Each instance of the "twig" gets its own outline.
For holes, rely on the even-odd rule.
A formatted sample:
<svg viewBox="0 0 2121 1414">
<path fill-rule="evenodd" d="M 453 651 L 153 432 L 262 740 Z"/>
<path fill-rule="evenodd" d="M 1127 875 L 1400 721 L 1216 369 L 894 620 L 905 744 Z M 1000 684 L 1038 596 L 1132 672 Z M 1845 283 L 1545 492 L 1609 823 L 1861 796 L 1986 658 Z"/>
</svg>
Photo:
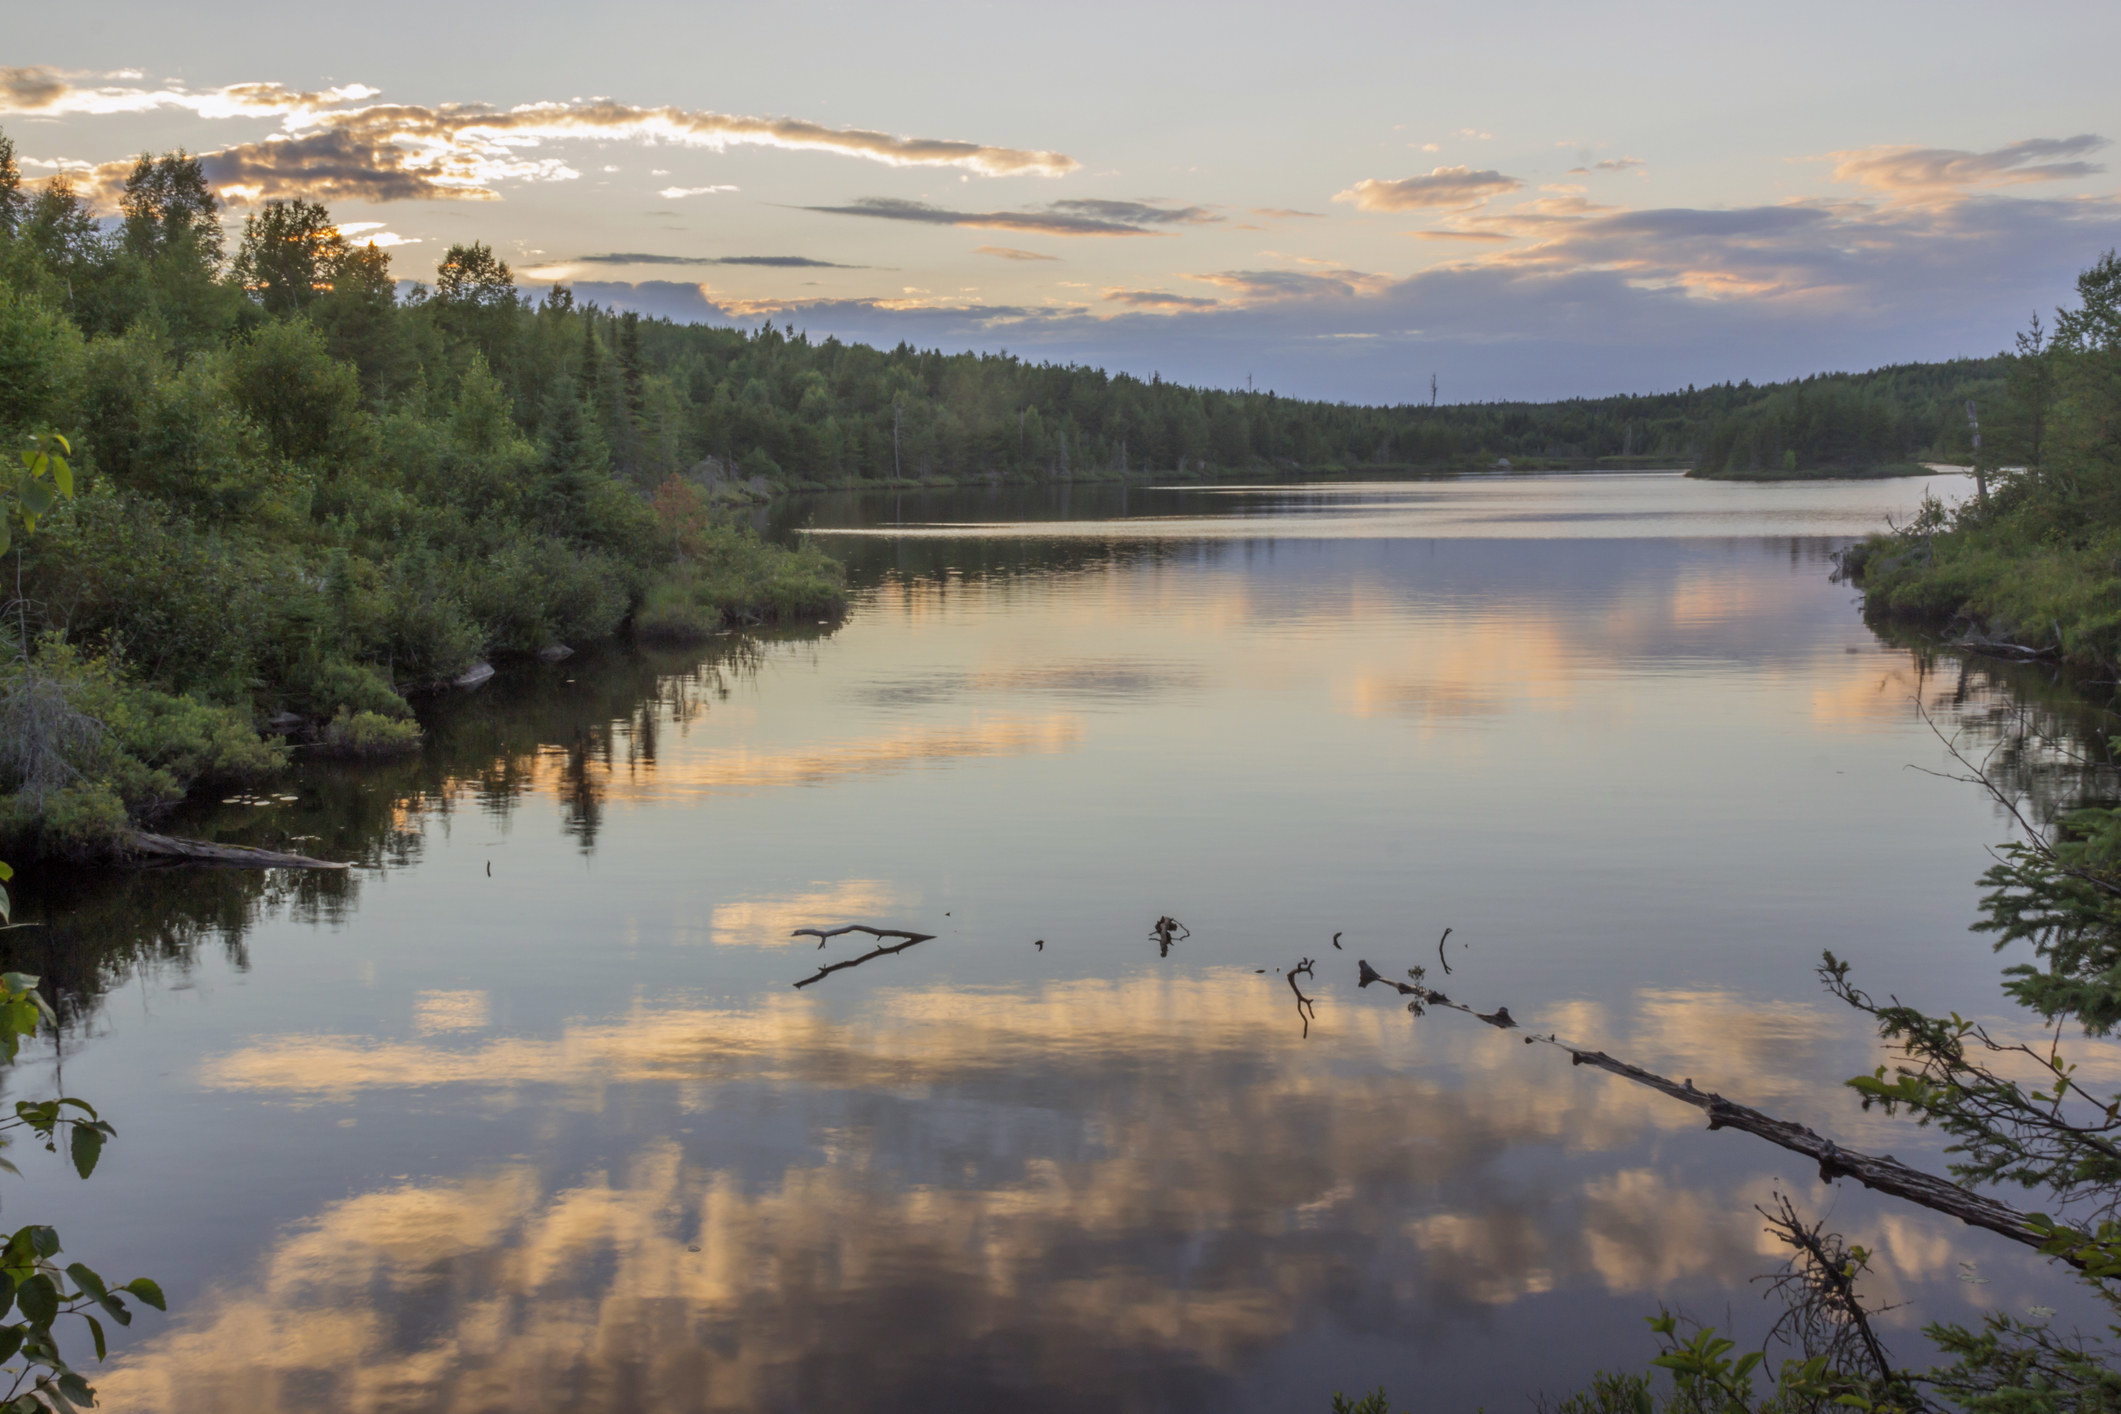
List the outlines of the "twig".
<svg viewBox="0 0 2121 1414">
<path fill-rule="evenodd" d="M 1314 960 L 1304 957 L 1284 975 L 1291 990 L 1295 995 L 1298 1013 L 1303 1022 L 1303 1037 L 1307 1039 L 1309 1021 L 1315 1018 L 1315 1001 L 1302 992 L 1295 980 L 1297 974 L 1301 973 L 1315 977 Z"/>
<path fill-rule="evenodd" d="M 1447 976 L 1452 972 L 1444 953 L 1444 945 L 1453 930 L 1452 927 L 1447 926 L 1439 940 L 1438 947 L 1439 960 Z"/>
<path fill-rule="evenodd" d="M 1798 1254 L 1782 1275 L 1770 1279 L 1772 1287 L 1785 1295 L 1786 1309 L 1773 1332 L 1787 1338 L 1806 1356 L 1826 1355 L 1836 1368 L 1845 1367 L 1852 1343 L 1875 1370 L 1875 1379 L 1886 1387 L 1901 1386 L 1898 1395 L 1918 1408 L 1927 1407 L 1896 1372 L 1855 1289 L 1855 1279 L 1865 1266 L 1862 1255 L 1849 1249 L 1838 1234 L 1825 1234 L 1822 1223 L 1804 1224 L 1787 1195 L 1775 1193 L 1778 1212 L 1755 1206 L 1768 1223 L 1768 1230 Z M 1879 1315 L 1896 1308 L 1880 1307 Z"/>
<path fill-rule="evenodd" d="M 854 932 L 864 933 L 880 939 L 893 937 L 918 941 L 927 940 L 937 935 L 918 934 L 902 930 L 879 929 L 866 925 L 850 924 L 827 930 L 812 928 L 800 928 L 792 931 L 790 936 L 813 936 L 819 938 L 818 948 L 822 949 L 826 940 Z"/>
<path fill-rule="evenodd" d="M 822 966 L 816 974 L 791 984 L 798 989 L 814 984 L 834 972 L 857 966 L 879 957 L 898 953 L 937 936 L 901 930 L 882 930 L 864 925 L 847 925 L 833 930 L 795 929 L 790 936 L 816 936 L 822 939 L 853 932 L 863 932 L 879 938 L 897 937 L 905 940 L 894 945 L 880 946 L 861 956 Z"/>
</svg>

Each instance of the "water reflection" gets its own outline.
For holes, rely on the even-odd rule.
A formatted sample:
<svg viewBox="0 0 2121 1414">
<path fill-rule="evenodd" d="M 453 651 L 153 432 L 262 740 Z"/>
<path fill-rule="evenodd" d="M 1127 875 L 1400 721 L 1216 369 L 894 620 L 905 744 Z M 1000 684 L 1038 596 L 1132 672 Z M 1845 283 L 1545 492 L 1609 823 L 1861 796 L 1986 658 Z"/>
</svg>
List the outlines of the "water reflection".
<svg viewBox="0 0 2121 1414">
<path fill-rule="evenodd" d="M 1996 821 L 1987 802 L 1905 768 L 1945 763 L 1917 708 L 1985 750 L 2047 811 L 2105 788 L 2106 720 L 2041 671 L 1878 638 L 1833 583 L 1826 534 L 1682 538 L 1670 480 L 1628 488 L 1600 524 L 1655 523 L 1641 539 L 1279 535 L 1281 519 L 1519 518 L 1530 503 L 1438 503 L 1439 490 L 1131 494 L 1117 514 L 1194 515 L 1222 503 L 1254 533 L 1197 539 L 1039 536 L 1036 507 L 971 492 L 957 510 L 1016 527 L 996 536 L 847 537 L 856 607 L 831 635 L 725 640 L 701 655 L 611 653 L 507 672 L 479 693 L 429 704 L 425 755 L 378 771 L 302 770 L 289 800 L 205 809 L 190 832 L 359 860 L 350 878 L 181 872 L 35 881 L 6 962 L 51 976 L 69 1014 L 67 1081 L 114 1111 L 124 1137 L 90 1186 L 32 1188 L 39 1213 L 94 1215 L 98 1265 L 174 1276 L 177 1317 L 128 1332 L 113 1408 L 805 1407 L 1292 1408 L 1379 1378 L 1442 1406 L 1501 1405 L 1640 1354 L 1642 1312 L 1664 1295 L 1719 1312 L 1762 1266 L 1756 1217 L 1787 1156 L 1700 1128 L 1698 1113 L 1492 1030 L 1354 988 L 1357 956 L 1402 976 L 1450 925 L 1451 994 L 1916 1163 L 1927 1140 L 1856 1109 L 1835 1082 L 1875 1062 L 1869 1035 L 1811 990 L 1817 948 L 1831 944 L 1962 1009 L 1995 993 L 1995 960 L 1963 931 Z M 1801 1200 L 1837 1203 L 1917 1322 L 2021 1289 L 2033 1266 L 2004 1259 L 1978 1294 L 1951 1279 L 1965 1236 L 1798 1176 Z M 871 946 L 788 936 L 854 923 L 935 936 L 801 992 L 789 983 Z M 1546 524 L 1592 514 L 1593 482 L 1570 483 Z M 2009 744 L 2027 713 L 2069 750 Z M 1160 914 L 1192 933 L 1167 949 L 1143 936 Z"/>
<path fill-rule="evenodd" d="M 610 1107 L 612 1086 L 673 1084 L 688 1116 L 807 1114 L 822 1143 L 772 1172 L 729 1165 L 688 1123 L 584 1171 L 557 1156 L 487 1165 L 461 1177 L 396 1183 L 330 1204 L 272 1244 L 255 1273 L 131 1358 L 106 1386 L 115 1408 L 561 1409 L 587 1403 L 690 1410 L 802 1406 L 1148 1408 L 1223 1400 L 1248 1357 L 1322 1321 L 1423 1343 L 1434 1319 L 1570 1287 L 1644 1298 L 1763 1259 L 1748 1200 L 1766 1200 L 1771 1180 L 1689 1181 L 1664 1168 L 1596 1160 L 1635 1151 L 1647 1132 L 1697 1128 L 1683 1108 L 1560 1064 L 1528 1081 L 1523 1046 L 1495 1034 L 1412 1032 L 1398 1009 L 1328 1002 L 1331 1027 L 1407 1054 L 1356 1084 L 1331 1053 L 1295 1043 L 1278 980 L 1218 973 L 1190 982 L 1079 983 L 1006 993 L 887 991 L 859 1020 L 835 1021 L 797 998 L 741 1010 L 675 1009 L 577 1025 L 551 1046 L 501 1038 L 470 1048 L 291 1038 L 208 1061 L 208 1085 L 317 1103 L 382 1102 L 398 1087 L 473 1086 L 497 1103 Z M 1769 1018 L 1729 996 L 1646 995 L 1627 1044 L 1709 1077 L 1741 1070 L 1794 1090 L 1820 1018 L 1794 1010 Z M 1952 1248 L 1939 1226 L 1909 1217 L 1885 1231 L 1876 1262 L 1888 1285 L 1935 1275 Z M 1572 1157 L 1556 1171 L 1527 1178 L 1514 1158 L 1546 1146 Z M 947 1115 L 920 1099 L 949 1094 Z"/>
</svg>

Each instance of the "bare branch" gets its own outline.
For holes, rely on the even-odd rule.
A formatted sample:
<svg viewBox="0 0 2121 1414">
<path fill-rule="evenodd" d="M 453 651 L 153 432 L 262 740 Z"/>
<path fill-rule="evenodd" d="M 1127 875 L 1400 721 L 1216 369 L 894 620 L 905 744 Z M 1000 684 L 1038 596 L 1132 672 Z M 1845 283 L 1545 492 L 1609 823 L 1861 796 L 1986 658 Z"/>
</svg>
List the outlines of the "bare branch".
<svg viewBox="0 0 2121 1414">
<path fill-rule="evenodd" d="M 1597 1051 L 1562 1042 L 1552 1033 L 1525 1035 L 1524 1044 L 1545 1043 L 1568 1052 L 1573 1065 L 1590 1065 L 1705 1111 L 1709 1130 L 1737 1129 L 1815 1161 L 1823 1183 L 1847 1176 L 1870 1188 L 1952 1217 L 2037 1249 L 2051 1240 L 2032 1226 L 2026 1213 L 1886 1156 L 1875 1156 L 1842 1147 L 1802 1125 L 1773 1117 L 1712 1092 L 1695 1089 L 1690 1077 L 1681 1083 Z M 1360 963 L 1360 986 L 1378 980 L 1414 996 L 1417 1003 L 1460 1011 L 1492 1025 L 1506 1025 L 1507 1008 L 1484 1015 L 1429 988 L 1389 982 L 1364 963 Z M 2084 1260 L 2064 1254 L 2061 1259 L 2081 1268 Z"/>
<path fill-rule="evenodd" d="M 795 929 L 790 936 L 815 936 L 820 938 L 820 948 L 824 939 L 858 931 L 879 938 L 895 937 L 905 940 L 894 945 L 880 946 L 863 955 L 820 967 L 818 973 L 791 984 L 799 989 L 812 985 L 834 972 L 858 966 L 876 958 L 901 952 L 919 943 L 934 939 L 935 935 L 899 930 L 884 930 L 864 925 L 853 924 L 823 931 L 812 928 Z"/>
</svg>

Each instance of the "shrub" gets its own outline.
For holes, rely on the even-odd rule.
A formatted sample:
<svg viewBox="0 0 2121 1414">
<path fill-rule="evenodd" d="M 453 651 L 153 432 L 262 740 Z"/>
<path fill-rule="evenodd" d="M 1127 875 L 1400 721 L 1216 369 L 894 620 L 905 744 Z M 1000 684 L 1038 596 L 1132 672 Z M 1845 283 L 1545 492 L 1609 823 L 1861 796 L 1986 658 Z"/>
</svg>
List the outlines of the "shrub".
<svg viewBox="0 0 2121 1414">
<path fill-rule="evenodd" d="M 122 677 L 107 658 L 84 656 L 64 642 L 47 641 L 29 673 L 19 663 L 0 676 L 0 832 L 39 852 L 76 855 L 106 850 L 121 841 L 133 822 L 164 810 L 199 785 L 252 784 L 285 768 L 285 747 L 259 738 L 244 715 L 232 709 L 154 689 Z"/>
<path fill-rule="evenodd" d="M 419 751 L 422 733 L 416 723 L 391 718 L 370 710 L 349 714 L 342 710 L 326 726 L 320 736 L 317 748 L 321 754 L 349 759 L 377 760 L 413 754 Z"/>
</svg>

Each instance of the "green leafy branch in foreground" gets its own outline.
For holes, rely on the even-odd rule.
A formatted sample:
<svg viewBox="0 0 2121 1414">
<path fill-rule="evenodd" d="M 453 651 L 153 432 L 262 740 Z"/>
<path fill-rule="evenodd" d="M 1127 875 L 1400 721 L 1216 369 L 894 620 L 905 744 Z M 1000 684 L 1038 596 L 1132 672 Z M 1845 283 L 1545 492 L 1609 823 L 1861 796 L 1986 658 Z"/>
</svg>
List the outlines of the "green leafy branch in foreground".
<svg viewBox="0 0 2121 1414">
<path fill-rule="evenodd" d="M 104 1317 L 124 1327 L 133 1319 L 127 1296 L 158 1310 L 166 1309 L 164 1296 L 155 1281 L 139 1277 L 114 1287 L 84 1263 L 57 1264 L 62 1245 L 55 1229 L 34 1223 L 14 1231 L 0 1248 L 0 1377 L 8 1381 L 0 1411 L 10 1414 L 71 1410 L 95 1404 L 94 1389 L 63 1357 L 53 1330 L 64 1317 L 79 1316 L 86 1325 L 99 1361 L 108 1353 Z M 65 1133 L 68 1156 L 81 1179 L 89 1177 L 114 1129 L 84 1100 L 63 1096 L 52 1100 L 16 1102 L 13 1119 L 0 1122 L 0 1145 L 11 1131 L 26 1129 L 55 1153 Z M 34 1036 L 40 1022 L 57 1023 L 37 989 L 37 978 L 18 973 L 0 974 L 0 1058 L 12 1065 L 24 1040 Z M 0 1158 L 0 1169 L 20 1173 L 12 1163 Z"/>
<path fill-rule="evenodd" d="M 71 445 L 63 435 L 49 431 L 30 436 L 14 457 L 19 466 L 7 466 L 0 487 L 8 502 L 5 517 L 0 519 L 0 554 L 12 547 L 14 523 L 19 522 L 25 531 L 35 531 L 38 519 L 62 499 L 71 499 L 75 489 L 70 463 Z"/>
</svg>

